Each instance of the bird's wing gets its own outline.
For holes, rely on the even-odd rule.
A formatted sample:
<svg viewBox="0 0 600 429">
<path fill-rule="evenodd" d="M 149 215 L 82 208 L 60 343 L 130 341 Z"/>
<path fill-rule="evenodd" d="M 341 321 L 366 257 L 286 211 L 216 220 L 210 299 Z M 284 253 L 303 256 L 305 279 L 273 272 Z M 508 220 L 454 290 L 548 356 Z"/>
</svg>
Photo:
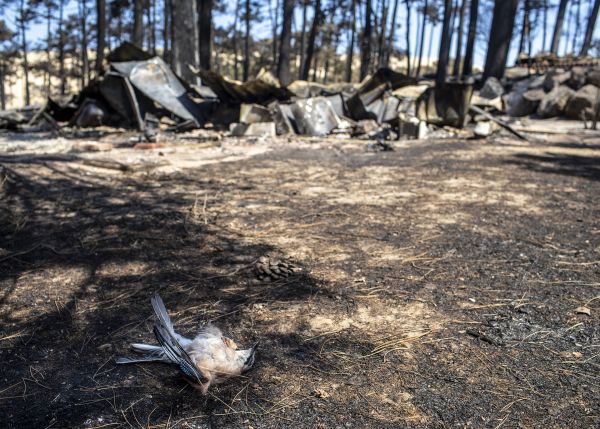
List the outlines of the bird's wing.
<svg viewBox="0 0 600 429">
<path fill-rule="evenodd" d="M 151 298 L 151 302 L 156 315 L 161 326 L 167 330 L 171 335 L 175 334 L 174 330 L 173 325 L 167 311 L 163 301 L 161 297 L 157 293 Z"/>
<path fill-rule="evenodd" d="M 186 351 L 182 347 L 174 335 L 171 334 L 168 329 L 158 324 L 154 325 L 154 333 L 166 356 L 174 363 L 178 364 L 182 373 L 193 381 L 199 384 L 206 383 L 208 380 L 195 365 Z"/>
</svg>

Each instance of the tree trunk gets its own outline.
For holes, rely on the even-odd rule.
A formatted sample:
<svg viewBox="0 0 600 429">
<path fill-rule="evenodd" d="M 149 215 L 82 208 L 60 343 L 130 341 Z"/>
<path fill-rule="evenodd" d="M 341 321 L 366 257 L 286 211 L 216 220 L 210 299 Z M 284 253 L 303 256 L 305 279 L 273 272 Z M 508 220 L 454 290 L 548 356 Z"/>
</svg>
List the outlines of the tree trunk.
<svg viewBox="0 0 600 429">
<path fill-rule="evenodd" d="M 46 59 L 45 82 L 46 96 L 49 96 L 51 93 L 51 76 L 52 62 L 51 58 L 52 40 L 51 24 L 52 20 L 52 11 L 53 3 L 46 3 L 46 21 L 47 25 L 46 44 Z"/>
<path fill-rule="evenodd" d="M 134 0 L 134 18 L 133 35 L 132 39 L 134 44 L 141 48 L 143 47 L 144 32 L 143 31 L 143 9 L 144 0 Z"/>
<path fill-rule="evenodd" d="M 63 29 L 63 24 L 64 6 L 65 0 L 60 0 L 59 6 L 58 41 L 58 55 L 59 67 L 60 89 L 60 94 L 63 95 L 66 93 L 66 81 L 65 58 L 65 35 Z"/>
<path fill-rule="evenodd" d="M 577 3 L 577 7 L 575 13 L 575 28 L 573 33 L 572 42 L 572 47 L 571 51 L 575 56 L 577 42 L 581 29 L 581 24 L 580 20 L 581 16 L 581 5 L 582 1 L 581 0 Z"/>
<path fill-rule="evenodd" d="M 573 9 L 574 5 L 568 4 L 567 9 L 565 13 L 567 17 L 567 24 L 566 28 L 565 39 L 563 55 L 565 56 L 568 54 L 568 50 L 571 31 L 571 26 L 573 15 Z"/>
<path fill-rule="evenodd" d="M 452 5 L 451 10 L 450 29 L 448 35 L 448 43 L 447 48 L 448 52 L 447 54 L 448 62 L 450 57 L 450 52 L 455 31 L 455 26 L 457 11 L 458 1 L 460 0 L 455 0 L 453 6 Z"/>
<path fill-rule="evenodd" d="M 467 44 L 466 48 L 464 61 L 463 66 L 463 76 L 468 76 L 472 74 L 473 59 L 475 42 L 476 42 L 477 24 L 478 14 L 479 0 L 471 0 L 470 8 L 469 27 L 467 39 Z"/>
<path fill-rule="evenodd" d="M 250 49 L 249 45 L 250 33 L 250 11 L 251 4 L 250 0 L 246 0 L 245 9 L 245 26 L 244 49 L 243 74 L 243 80 L 247 81 L 249 76 L 250 56 Z"/>
<path fill-rule="evenodd" d="M 592 38 L 600 7 L 600 0 L 595 0 L 593 9 L 588 19 L 587 27 L 584 39 L 580 53 L 581 56 L 587 56 L 589 50 L 591 45 Z"/>
<path fill-rule="evenodd" d="M 151 26 L 152 46 L 151 44 L 153 56 L 154 55 L 156 55 L 157 38 L 156 33 L 157 26 L 156 7 L 156 1 L 158 0 L 151 0 L 152 17 Z"/>
<path fill-rule="evenodd" d="M 170 39 L 171 31 L 171 0 L 164 0 L 163 11 L 163 30 L 162 34 L 163 40 L 163 59 L 167 64 L 171 64 L 171 51 L 170 47 L 171 43 Z"/>
<path fill-rule="evenodd" d="M 86 86 L 90 76 L 90 70 L 88 54 L 87 13 L 86 3 L 85 0 L 79 0 L 80 25 L 81 25 L 80 32 L 81 30 L 81 80 L 82 88 Z"/>
<path fill-rule="evenodd" d="M 273 15 L 274 15 L 272 19 L 273 23 L 272 28 L 272 48 L 273 64 L 277 63 L 278 46 L 277 44 L 278 38 L 277 34 L 278 26 L 278 22 L 280 2 L 279 0 L 276 0 L 275 8 L 273 10 Z M 306 5 L 304 9 L 306 12 Z"/>
<path fill-rule="evenodd" d="M 6 102 L 5 83 L 4 85 L 5 79 L 5 67 L 4 63 L 0 60 L 0 109 L 5 111 L 6 107 Z"/>
<path fill-rule="evenodd" d="M 18 23 L 21 36 L 21 48 L 23 52 L 23 58 L 22 65 L 25 81 L 25 100 L 26 106 L 30 104 L 29 74 L 28 49 L 26 35 L 26 15 L 25 4 L 24 0 L 21 0 L 20 3 Z"/>
<path fill-rule="evenodd" d="M 307 17 L 307 6 L 308 0 L 303 0 L 302 25 L 300 41 L 300 65 L 298 71 L 298 76 L 299 80 L 301 77 L 303 66 L 304 68 L 305 54 L 306 25 Z M 352 0 L 354 4 L 355 0 Z"/>
<path fill-rule="evenodd" d="M 287 86 L 291 81 L 290 69 L 291 51 L 291 37 L 292 23 L 294 8 L 294 0 L 283 0 L 283 17 L 279 55 L 277 70 L 277 75 L 282 85 Z"/>
<path fill-rule="evenodd" d="M 370 64 L 371 56 L 371 49 L 372 27 L 371 18 L 372 20 L 372 0 L 366 0 L 365 15 L 365 26 L 363 31 L 361 47 L 360 81 L 361 81 L 365 78 L 368 73 Z"/>
<path fill-rule="evenodd" d="M 407 76 L 411 76 L 411 61 L 410 38 L 410 21 L 411 9 L 410 5 L 412 0 L 405 0 L 406 8 L 407 12 L 406 19 L 406 46 L 407 66 L 407 70 L 406 72 Z"/>
<path fill-rule="evenodd" d="M 391 24 L 386 47 L 385 58 L 385 64 L 386 68 L 389 64 L 390 57 L 393 50 L 395 33 L 397 15 L 397 11 L 399 0 L 395 0 L 394 3 L 394 8 L 393 8 Z"/>
<path fill-rule="evenodd" d="M 352 23 L 350 40 L 347 53 L 345 73 L 345 82 L 352 82 L 352 75 L 354 47 L 355 43 L 356 23 L 356 6 L 357 0 L 352 0 Z"/>
<path fill-rule="evenodd" d="M 387 50 L 386 45 L 387 38 L 385 36 L 387 26 L 388 8 L 388 4 L 386 0 L 381 0 L 381 20 L 379 36 L 378 41 L 378 63 L 379 67 L 383 67 L 385 64 L 385 54 Z"/>
<path fill-rule="evenodd" d="M 234 32 L 232 41 L 233 45 L 234 57 L 234 80 L 238 80 L 239 77 L 238 72 L 238 60 L 239 56 L 238 47 L 238 25 L 240 9 L 240 0 L 236 0 L 235 14 L 233 26 L 233 32 Z"/>
<path fill-rule="evenodd" d="M 105 0 L 96 0 L 97 12 L 97 50 L 96 55 L 95 68 L 96 76 L 98 76 L 102 73 L 103 67 L 105 46 L 106 36 L 106 7 Z"/>
<path fill-rule="evenodd" d="M 428 67 L 431 63 L 432 53 L 434 34 L 436 26 L 436 23 L 432 22 L 430 28 L 429 42 L 428 45 L 427 63 Z"/>
<path fill-rule="evenodd" d="M 189 69 L 188 65 L 198 67 L 198 41 L 196 1 L 173 1 L 171 5 L 172 19 L 172 60 L 175 73 L 184 80 L 189 83 L 195 83 L 197 79 L 193 72 Z"/>
<path fill-rule="evenodd" d="M 502 78 L 504 73 L 517 10 L 519 2 L 519 0 L 495 0 L 493 16 L 483 76 L 484 81 L 490 77 Z"/>
<path fill-rule="evenodd" d="M 542 26 L 543 24 L 542 34 L 543 32 L 542 41 L 542 52 L 546 52 L 547 31 L 547 27 L 548 7 L 547 0 L 543 0 L 542 4 L 543 12 L 543 21 Z"/>
<path fill-rule="evenodd" d="M 561 0 L 560 2 L 558 11 L 552 39 L 550 53 L 557 55 L 558 53 L 558 49 L 563 27 L 565 14 L 567 5 L 569 0 Z"/>
<path fill-rule="evenodd" d="M 464 17 L 467 0 L 462 0 L 459 15 L 459 22 L 457 32 L 457 36 L 456 51 L 453 69 L 453 74 L 455 78 L 458 78 L 460 74 L 460 68 L 462 53 L 462 46 L 464 30 Z"/>
<path fill-rule="evenodd" d="M 320 0 L 316 0 L 314 8 L 314 16 L 309 35 L 306 53 L 306 57 L 301 77 L 302 80 L 308 80 L 309 73 L 311 66 L 312 61 L 315 50 L 315 43 L 318 31 L 322 17 L 321 2 Z"/>
<path fill-rule="evenodd" d="M 416 7 L 417 24 L 416 35 L 416 42 L 414 46 L 414 55 L 413 70 L 416 74 L 416 65 L 418 61 L 417 56 L 418 58 L 418 53 L 420 49 L 420 36 L 422 29 L 422 20 L 418 20 L 418 7 Z"/>
<path fill-rule="evenodd" d="M 201 69 L 210 70 L 211 66 L 212 38 L 212 18 L 213 0 L 198 0 L 197 4 L 198 12 L 199 50 L 199 63 Z"/>
<path fill-rule="evenodd" d="M 436 79 L 436 86 L 440 88 L 444 86 L 446 78 L 449 53 L 450 35 L 452 0 L 444 0 L 444 13 L 440 47 L 439 52 Z"/>
<path fill-rule="evenodd" d="M 519 45 L 518 54 L 524 53 L 525 49 L 525 41 L 529 34 L 529 22 L 530 4 L 530 0 L 524 0 L 524 6 L 523 19 L 520 38 Z"/>
<path fill-rule="evenodd" d="M 429 1 L 425 0 L 423 8 L 423 14 L 421 26 L 420 40 L 420 44 L 418 55 L 418 60 L 417 67 L 415 75 L 418 79 L 419 75 L 420 77 L 421 71 L 422 60 L 423 52 L 425 35 L 427 20 L 428 2 Z"/>
</svg>

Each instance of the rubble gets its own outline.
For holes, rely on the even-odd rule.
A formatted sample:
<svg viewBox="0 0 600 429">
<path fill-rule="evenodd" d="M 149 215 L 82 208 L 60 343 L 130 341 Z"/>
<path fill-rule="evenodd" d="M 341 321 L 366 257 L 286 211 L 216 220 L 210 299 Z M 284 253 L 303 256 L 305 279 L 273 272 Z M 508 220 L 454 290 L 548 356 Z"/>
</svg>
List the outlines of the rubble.
<svg viewBox="0 0 600 429">
<path fill-rule="evenodd" d="M 592 120 L 597 117 L 600 106 L 600 88 L 589 84 L 584 86 L 572 95 L 567 104 L 565 110 L 565 115 L 569 118 L 583 120 Z"/>
<path fill-rule="evenodd" d="M 572 89 L 564 85 L 562 85 L 555 88 L 551 91 L 545 94 L 541 100 L 538 107 L 537 112 L 538 115 L 543 118 L 548 118 L 558 116 L 563 112 L 570 99 L 575 93 Z"/>
<path fill-rule="evenodd" d="M 341 122 L 340 118 L 336 113 L 330 101 L 324 97 L 313 97 L 315 98 L 302 99 L 297 101 L 291 106 L 291 110 L 296 120 L 298 130 L 300 134 L 305 134 L 313 136 L 323 136 L 328 134 L 334 129 L 339 126 Z"/>
<path fill-rule="evenodd" d="M 234 123 L 230 125 L 230 134 L 233 136 L 240 137 L 244 136 L 249 137 L 249 136 L 256 137 L 276 137 L 276 126 L 274 122 L 257 122 L 249 124 L 245 123 Z"/>
<path fill-rule="evenodd" d="M 572 119 L 587 120 L 596 118 L 598 111 L 597 93 L 600 82 L 600 68 L 588 64 L 547 69 L 544 74 L 530 75 L 531 68 L 508 69 L 504 79 L 489 78 L 484 82 L 450 80 L 440 87 L 427 79 L 418 80 L 382 67 L 358 85 L 347 83 L 324 84 L 297 80 L 284 88 L 271 72 L 263 68 L 255 79 L 243 83 L 226 78 L 213 71 L 192 69 L 202 83 L 193 86 L 179 78 L 163 60 L 144 51 L 129 43 L 124 43 L 108 55 L 108 70 L 70 100 L 50 98 L 42 109 L 0 112 L 0 128 L 12 128 L 24 131 L 45 130 L 62 133 L 61 127 L 70 126 L 76 129 L 106 125 L 140 130 L 141 139 L 153 144 L 159 141 L 161 132 L 185 132 L 204 127 L 222 132 L 228 130 L 232 136 L 270 136 L 295 134 L 323 136 L 335 133 L 374 140 L 418 139 L 433 135 L 456 135 L 458 129 L 469 126 L 465 135 L 488 136 L 500 129 L 505 129 L 521 138 L 527 138 L 497 116 L 523 117 L 528 116 L 546 118 L 564 115 Z"/>
<path fill-rule="evenodd" d="M 494 77 L 488 78 L 479 92 L 480 97 L 488 99 L 495 99 L 500 97 L 504 94 L 504 90 L 503 86 L 498 79 Z"/>
</svg>

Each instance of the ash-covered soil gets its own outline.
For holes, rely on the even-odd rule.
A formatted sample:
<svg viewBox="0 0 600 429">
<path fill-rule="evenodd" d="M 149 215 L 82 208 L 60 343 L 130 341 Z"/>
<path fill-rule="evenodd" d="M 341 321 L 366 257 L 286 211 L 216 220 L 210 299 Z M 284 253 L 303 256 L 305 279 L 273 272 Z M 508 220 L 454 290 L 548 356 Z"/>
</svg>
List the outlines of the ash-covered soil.
<svg viewBox="0 0 600 429">
<path fill-rule="evenodd" d="M 187 143 L 144 152 L 127 149 L 82 156 L 4 154 L 0 158 L 0 427 L 7 428 L 282 428 L 455 428 L 586 428 L 600 425 L 600 137 L 558 135 L 531 144 L 508 140 L 446 140 L 396 143 L 394 152 L 367 152 L 364 142 L 302 140 L 262 142 L 224 141 L 212 148 Z M 162 296 L 180 333 L 193 335 L 198 326 L 211 320 L 244 347 L 260 340 L 255 368 L 245 376 L 211 389 L 207 398 L 186 384 L 174 368 L 161 364 L 115 366 L 114 357 L 130 354 L 129 342 L 153 342 L 150 298 L 157 290 Z M 257 281 L 249 265 L 260 256 L 291 257 L 304 268 L 300 274 L 270 282 Z M 121 169 L 88 160 L 148 163 L 149 168 Z"/>
</svg>

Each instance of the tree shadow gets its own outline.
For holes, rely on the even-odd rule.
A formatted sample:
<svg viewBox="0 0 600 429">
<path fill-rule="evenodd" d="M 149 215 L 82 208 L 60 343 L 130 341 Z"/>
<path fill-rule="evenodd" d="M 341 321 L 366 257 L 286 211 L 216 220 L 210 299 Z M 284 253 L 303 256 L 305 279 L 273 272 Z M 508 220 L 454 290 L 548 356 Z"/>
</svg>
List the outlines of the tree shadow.
<svg viewBox="0 0 600 429">
<path fill-rule="evenodd" d="M 555 155 L 551 154 L 543 155 L 517 154 L 514 158 L 504 162 L 509 164 L 518 165 L 522 167 L 536 172 L 556 174 L 579 177 L 596 181 L 600 180 L 600 156 Z"/>
<path fill-rule="evenodd" d="M 200 179 L 201 171 L 149 181 L 142 176 L 113 175 L 83 171 L 75 164 L 53 160 L 51 165 L 44 160 L 0 166 L 0 220 L 0 327 L 0 354 L 5 370 L 1 398 L 0 421 L 7 422 L 5 427 L 84 427 L 101 425 L 107 416 L 122 424 L 137 419 L 133 403 L 139 399 L 138 409 L 155 407 L 157 402 L 151 399 L 153 389 L 161 390 L 160 409 L 152 418 L 169 418 L 170 406 L 200 407 L 207 416 L 213 407 L 176 377 L 164 386 L 165 375 L 177 373 L 152 365 L 142 369 L 147 376 L 143 383 L 135 378 L 136 368 L 113 365 L 115 356 L 128 353 L 128 344 L 133 341 L 154 342 L 151 330 L 152 313 L 149 298 L 156 291 L 160 292 L 182 333 L 193 335 L 199 323 L 214 322 L 244 346 L 261 337 L 244 314 L 250 306 L 273 301 L 288 302 L 304 300 L 325 286 L 306 273 L 270 283 L 255 283 L 250 266 L 259 256 L 281 254 L 277 248 L 265 242 L 250 242 L 240 233 L 219 225 L 195 209 L 196 198 L 189 189 L 199 188 L 216 190 L 210 179 Z"/>
</svg>

